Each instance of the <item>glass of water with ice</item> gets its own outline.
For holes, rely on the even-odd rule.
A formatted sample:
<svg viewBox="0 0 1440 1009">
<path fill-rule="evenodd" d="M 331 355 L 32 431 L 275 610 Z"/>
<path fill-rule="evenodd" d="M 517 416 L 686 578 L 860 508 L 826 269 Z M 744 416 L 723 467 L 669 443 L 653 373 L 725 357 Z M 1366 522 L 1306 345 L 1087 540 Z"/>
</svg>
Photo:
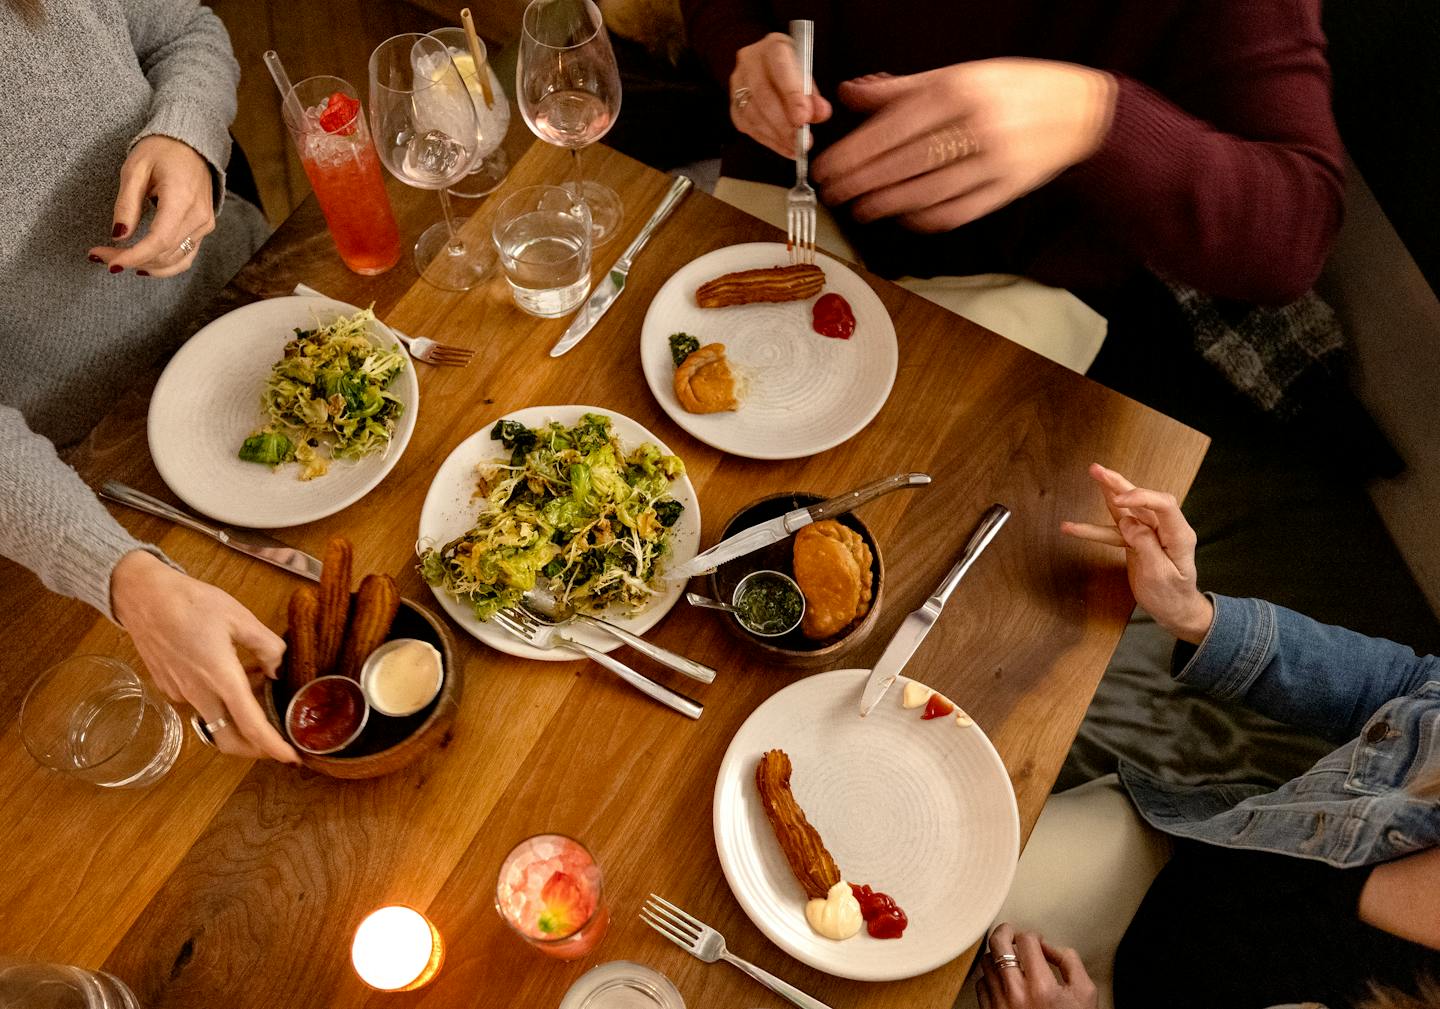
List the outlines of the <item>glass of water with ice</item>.
<svg viewBox="0 0 1440 1009">
<path fill-rule="evenodd" d="M 126 664 L 108 656 L 87 654 L 70 657 L 43 672 L 30 687 L 19 710 L 19 734 L 25 748 L 39 764 L 102 787 L 116 788 L 143 787 L 166 775 L 180 753 L 183 729 L 177 712 Z"/>
<path fill-rule="evenodd" d="M 514 192 L 499 206 L 494 219 L 493 240 L 517 307 L 540 318 L 562 316 L 579 306 L 589 294 L 592 228 L 589 205 L 560 186 L 532 186 Z"/>
</svg>

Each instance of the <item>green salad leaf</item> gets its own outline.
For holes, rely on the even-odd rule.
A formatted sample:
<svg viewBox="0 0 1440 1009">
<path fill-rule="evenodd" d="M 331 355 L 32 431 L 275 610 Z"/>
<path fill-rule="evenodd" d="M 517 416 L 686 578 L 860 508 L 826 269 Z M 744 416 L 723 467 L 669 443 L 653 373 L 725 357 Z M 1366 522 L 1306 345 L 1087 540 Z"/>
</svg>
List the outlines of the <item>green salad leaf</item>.
<svg viewBox="0 0 1440 1009">
<path fill-rule="evenodd" d="M 422 549 L 419 568 L 424 579 L 472 606 L 478 619 L 487 619 L 500 608 L 516 605 L 541 576 L 550 580 L 557 598 L 583 613 L 598 614 L 613 606 L 633 612 L 651 598 L 662 559 L 669 554 L 671 531 L 685 507 L 670 496 L 671 483 L 685 472 L 682 461 L 647 442 L 626 453 L 611 430 L 610 417 L 587 413 L 571 428 L 555 422 L 533 429 L 513 421 L 497 422 L 490 435 L 512 453 L 509 459 L 481 464 L 477 477 L 486 505 L 469 531 L 446 545 Z"/>
<path fill-rule="evenodd" d="M 313 330 L 296 329 L 294 338 L 286 343 L 283 357 L 273 365 L 260 405 L 268 420 L 264 428 L 247 438 L 239 453 L 241 459 L 275 466 L 294 460 L 302 464 L 301 480 L 325 474 L 332 459 L 355 459 L 386 450 L 405 405 L 387 389 L 406 366 L 406 357 L 398 346 L 379 347 L 370 339 L 369 324 L 375 317 L 368 308 Z"/>
</svg>

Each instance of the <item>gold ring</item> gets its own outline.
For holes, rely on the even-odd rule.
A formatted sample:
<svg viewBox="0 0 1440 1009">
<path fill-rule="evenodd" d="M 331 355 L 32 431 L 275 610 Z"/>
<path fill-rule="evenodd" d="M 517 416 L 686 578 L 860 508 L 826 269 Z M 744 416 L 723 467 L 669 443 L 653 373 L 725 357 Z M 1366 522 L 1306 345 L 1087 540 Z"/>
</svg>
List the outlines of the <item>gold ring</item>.
<svg viewBox="0 0 1440 1009">
<path fill-rule="evenodd" d="M 749 105 L 751 98 L 751 89 L 741 86 L 733 90 L 732 97 L 732 101 L 736 111 L 742 111 Z"/>
<path fill-rule="evenodd" d="M 929 134 L 927 152 L 927 166 L 933 169 L 950 162 L 959 160 L 979 152 L 979 145 L 971 131 L 961 124 L 952 124 Z"/>
</svg>

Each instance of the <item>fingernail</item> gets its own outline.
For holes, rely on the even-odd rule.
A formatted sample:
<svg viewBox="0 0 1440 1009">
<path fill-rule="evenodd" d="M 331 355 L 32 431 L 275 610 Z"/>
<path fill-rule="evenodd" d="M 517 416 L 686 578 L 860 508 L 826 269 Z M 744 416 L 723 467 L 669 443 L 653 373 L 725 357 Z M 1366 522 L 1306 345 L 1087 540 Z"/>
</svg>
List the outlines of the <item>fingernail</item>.
<svg viewBox="0 0 1440 1009">
<path fill-rule="evenodd" d="M 112 233 L 112 237 L 119 238 L 124 236 L 128 231 L 128 226 L 122 223 L 117 223 L 113 225 Z"/>
<path fill-rule="evenodd" d="M 111 274 L 118 274 L 123 272 L 123 267 L 118 265 L 112 265 L 108 267 Z"/>
<path fill-rule="evenodd" d="M 104 261 L 98 256 L 91 253 L 88 257 L 89 262 L 98 264 Z"/>
<path fill-rule="evenodd" d="M 151 275 L 147 271 L 138 269 L 134 272 L 139 276 L 148 277 Z"/>
</svg>

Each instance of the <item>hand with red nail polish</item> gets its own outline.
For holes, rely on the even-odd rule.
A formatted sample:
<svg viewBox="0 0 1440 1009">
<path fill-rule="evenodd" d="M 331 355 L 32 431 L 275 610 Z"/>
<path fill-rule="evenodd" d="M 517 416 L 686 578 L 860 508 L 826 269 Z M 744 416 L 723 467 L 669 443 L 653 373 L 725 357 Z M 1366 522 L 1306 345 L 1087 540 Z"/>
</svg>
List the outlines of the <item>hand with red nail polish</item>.
<svg viewBox="0 0 1440 1009">
<path fill-rule="evenodd" d="M 113 238 L 137 235 L 147 197 L 157 206 L 146 233 L 130 246 L 102 246 L 91 249 L 89 254 L 111 264 L 111 273 L 118 273 L 124 268 L 143 268 L 150 277 L 169 277 L 190 269 L 204 236 L 215 229 L 211 172 L 205 160 L 186 144 L 165 136 L 151 135 L 135 144 L 121 169 L 119 194 L 115 200 Z"/>
</svg>

